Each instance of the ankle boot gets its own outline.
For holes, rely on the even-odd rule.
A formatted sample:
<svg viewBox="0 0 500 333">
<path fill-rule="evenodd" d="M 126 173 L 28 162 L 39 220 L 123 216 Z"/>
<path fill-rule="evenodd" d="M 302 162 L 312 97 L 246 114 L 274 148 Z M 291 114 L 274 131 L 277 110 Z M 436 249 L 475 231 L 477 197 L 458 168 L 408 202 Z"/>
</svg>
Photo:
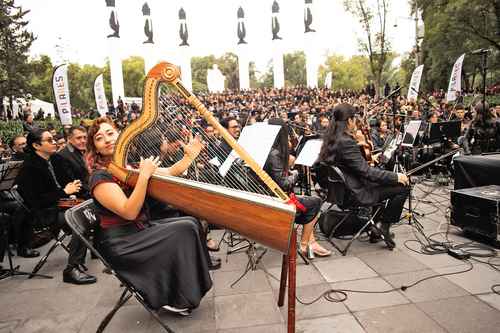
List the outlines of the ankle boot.
<svg viewBox="0 0 500 333">
<path fill-rule="evenodd" d="M 381 226 L 380 230 L 381 230 L 383 238 L 389 250 L 392 250 L 396 245 L 390 232 L 390 228 L 391 224 L 389 223 L 382 223 Z"/>
</svg>

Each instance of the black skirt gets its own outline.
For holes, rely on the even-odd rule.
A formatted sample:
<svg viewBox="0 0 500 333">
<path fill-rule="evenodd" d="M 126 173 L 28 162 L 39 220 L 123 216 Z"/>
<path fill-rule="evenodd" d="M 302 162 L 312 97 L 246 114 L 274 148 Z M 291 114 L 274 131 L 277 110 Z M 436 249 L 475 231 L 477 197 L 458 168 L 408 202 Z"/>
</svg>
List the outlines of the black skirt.
<svg viewBox="0 0 500 333">
<path fill-rule="evenodd" d="M 319 213 L 321 208 L 322 203 L 320 197 L 308 196 L 297 196 L 297 200 L 306 208 L 306 212 L 303 212 L 296 208 L 296 215 L 294 223 L 298 224 L 307 224 L 311 222 Z"/>
<path fill-rule="evenodd" d="M 136 288 L 152 309 L 159 309 L 163 304 L 179 308 L 197 308 L 202 298 L 212 286 L 212 281 L 209 273 L 207 260 L 204 251 L 198 225 L 193 217 L 181 217 L 164 219 L 151 222 L 152 226 L 140 231 L 117 237 L 107 237 L 106 231 L 102 231 L 98 237 L 100 251 L 115 271 Z"/>
</svg>

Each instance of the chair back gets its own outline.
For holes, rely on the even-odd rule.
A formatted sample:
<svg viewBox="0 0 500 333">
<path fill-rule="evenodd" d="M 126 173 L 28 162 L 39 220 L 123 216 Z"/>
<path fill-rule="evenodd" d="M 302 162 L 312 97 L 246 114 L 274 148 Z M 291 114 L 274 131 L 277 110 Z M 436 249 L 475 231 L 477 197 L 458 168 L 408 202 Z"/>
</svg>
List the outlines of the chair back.
<svg viewBox="0 0 500 333">
<path fill-rule="evenodd" d="M 349 202 L 349 191 L 346 185 L 345 181 L 345 177 L 342 171 L 338 167 L 321 162 L 317 170 L 317 176 L 320 187 L 327 191 L 326 201 L 336 205 L 340 208 L 346 208 Z"/>
<path fill-rule="evenodd" d="M 111 269 L 110 265 L 106 261 L 93 245 L 88 236 L 90 234 L 90 230 L 97 228 L 99 222 L 95 212 L 94 200 L 90 199 L 65 211 L 65 218 L 68 226 L 69 226 L 76 236 L 80 238 L 88 249 L 102 261 L 105 266 Z"/>
</svg>

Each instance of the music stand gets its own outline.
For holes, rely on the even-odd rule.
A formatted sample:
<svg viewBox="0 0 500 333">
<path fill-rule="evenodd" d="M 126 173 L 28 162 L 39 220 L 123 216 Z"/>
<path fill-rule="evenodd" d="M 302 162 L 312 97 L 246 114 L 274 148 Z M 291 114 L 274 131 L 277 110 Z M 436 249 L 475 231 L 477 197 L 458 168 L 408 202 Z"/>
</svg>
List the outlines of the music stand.
<svg viewBox="0 0 500 333">
<path fill-rule="evenodd" d="M 457 138 L 460 136 L 461 128 L 461 121 L 448 121 L 435 123 L 430 124 L 429 137 L 429 143 L 437 143 L 448 140 L 448 139 Z"/>
<path fill-rule="evenodd" d="M 301 193 L 303 193 L 302 188 L 307 195 L 311 196 L 311 174 L 310 169 L 318 157 L 321 149 L 322 141 L 319 135 L 312 135 L 310 136 L 303 136 L 297 146 L 296 152 L 297 156 L 295 163 L 297 165 L 302 165 L 302 175 L 300 185 Z"/>
<path fill-rule="evenodd" d="M 13 161 L 5 164 L 0 165 L 0 192 L 9 192 L 17 201 L 17 197 L 11 193 L 13 187 L 17 176 L 21 169 L 23 161 Z M 0 278 L 0 280 L 8 277 L 20 275 L 32 276 L 37 276 L 51 279 L 53 277 L 45 275 L 39 274 L 35 274 L 24 272 L 19 270 L 19 265 L 14 267 L 12 259 L 12 255 L 8 249 L 9 243 L 9 238 L 10 224 L 11 220 L 9 217 L 8 224 L 5 238 L 7 245 L 7 253 L 9 264 L 9 269 L 3 269 Z"/>
<path fill-rule="evenodd" d="M 422 122 L 421 120 L 413 120 L 409 122 L 409 123 L 406 127 L 401 146 L 406 147 L 414 147 L 417 142 L 417 140 Z"/>
</svg>

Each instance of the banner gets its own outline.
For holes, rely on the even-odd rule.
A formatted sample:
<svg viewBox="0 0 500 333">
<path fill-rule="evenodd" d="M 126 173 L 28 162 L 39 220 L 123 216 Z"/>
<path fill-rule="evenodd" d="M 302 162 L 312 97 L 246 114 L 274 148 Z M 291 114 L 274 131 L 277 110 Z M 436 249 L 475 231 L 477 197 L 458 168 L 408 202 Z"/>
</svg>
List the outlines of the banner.
<svg viewBox="0 0 500 333">
<path fill-rule="evenodd" d="M 408 91 L 407 98 L 408 101 L 412 100 L 416 101 L 418 97 L 419 88 L 423 71 L 423 69 L 424 65 L 421 65 L 416 68 L 415 69 L 412 75 Z"/>
<path fill-rule="evenodd" d="M 464 53 L 457 59 L 453 67 L 450 79 L 446 98 L 447 102 L 453 101 L 457 99 L 457 95 L 461 90 L 461 86 L 462 66 L 465 55 L 465 53 Z"/>
<path fill-rule="evenodd" d="M 331 89 L 332 83 L 332 72 L 328 72 L 325 77 L 325 81 L 324 86 L 329 89 Z"/>
<path fill-rule="evenodd" d="M 52 83 L 53 87 L 54 97 L 61 122 L 64 125 L 72 125 L 71 105 L 70 101 L 69 84 L 67 73 L 68 67 L 67 63 L 56 67 L 54 70 Z"/>
<path fill-rule="evenodd" d="M 108 111 L 108 107 L 103 80 L 103 75 L 101 72 L 96 78 L 94 82 L 94 93 L 97 109 L 98 112 L 101 117 L 105 116 Z"/>
</svg>

